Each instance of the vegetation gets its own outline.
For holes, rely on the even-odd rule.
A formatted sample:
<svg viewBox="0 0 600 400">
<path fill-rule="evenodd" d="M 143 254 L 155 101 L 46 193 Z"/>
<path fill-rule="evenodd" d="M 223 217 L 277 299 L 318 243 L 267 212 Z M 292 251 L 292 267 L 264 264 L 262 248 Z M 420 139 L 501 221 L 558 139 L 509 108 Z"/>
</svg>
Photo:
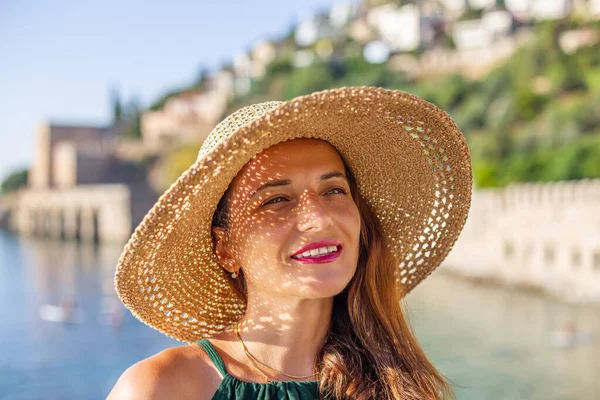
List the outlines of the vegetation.
<svg viewBox="0 0 600 400">
<path fill-rule="evenodd" d="M 252 92 L 239 103 L 246 104 L 267 92 L 274 98 L 288 99 L 314 91 L 333 87 L 363 85 L 380 86 L 408 91 L 424 98 L 450 113 L 467 138 L 471 149 L 476 183 L 481 187 L 500 186 L 519 181 L 549 181 L 590 178 L 600 178 L 600 48 L 598 44 L 581 49 L 573 54 L 565 54 L 557 43 L 560 32 L 568 27 L 573 28 L 573 23 L 556 22 L 538 25 L 536 39 L 518 51 L 503 65 L 493 70 L 481 80 L 470 80 L 460 75 L 451 75 L 435 79 L 412 81 L 401 74 L 392 72 L 385 64 L 373 65 L 366 63 L 360 55 L 348 57 L 336 63 L 318 63 L 306 68 L 295 69 L 280 59 L 272 65 L 273 71 L 261 81 L 255 83 Z"/>
<path fill-rule="evenodd" d="M 29 172 L 26 168 L 12 173 L 4 179 L 0 185 L 0 195 L 4 195 L 11 192 L 18 190 L 18 189 L 27 185 L 28 174 Z"/>
<path fill-rule="evenodd" d="M 141 138 L 141 117 L 142 111 L 137 97 L 132 97 L 126 105 L 123 105 L 121 99 L 119 91 L 116 89 L 112 89 L 110 94 L 111 100 L 111 105 L 113 112 L 113 124 L 118 126 L 121 137 L 132 138 Z"/>
<path fill-rule="evenodd" d="M 187 146 L 182 146 L 169 153 L 164 161 L 164 166 L 163 171 L 164 175 L 163 182 L 166 182 L 161 189 L 166 190 L 170 184 L 174 182 L 187 168 L 195 162 L 201 145 L 185 145 Z"/>
<path fill-rule="evenodd" d="M 315 91 L 334 87 L 368 85 L 403 90 L 420 96 L 449 112 L 465 135 L 471 150 L 476 184 L 481 187 L 498 187 L 514 182 L 600 178 L 600 46 L 597 42 L 570 55 L 562 51 L 558 39 L 562 31 L 587 25 L 600 30 L 598 23 L 586 23 L 570 20 L 537 24 L 535 40 L 516 52 L 506 63 L 491 71 L 481 80 L 471 80 L 460 75 L 453 75 L 416 81 L 391 70 L 386 64 L 372 65 L 362 58 L 360 45 L 348 38 L 340 38 L 334 45 L 334 58 L 302 68 L 293 68 L 292 52 L 281 55 L 269 65 L 264 79 L 253 81 L 250 93 L 231 104 L 228 113 L 246 104 L 275 99 L 289 99 Z M 188 159 L 184 163 L 181 153 L 171 158 L 172 162 L 189 165 L 195 156 L 190 150 Z M 176 93 L 169 93 L 158 104 Z M 173 174 L 181 169 L 173 166 Z"/>
</svg>

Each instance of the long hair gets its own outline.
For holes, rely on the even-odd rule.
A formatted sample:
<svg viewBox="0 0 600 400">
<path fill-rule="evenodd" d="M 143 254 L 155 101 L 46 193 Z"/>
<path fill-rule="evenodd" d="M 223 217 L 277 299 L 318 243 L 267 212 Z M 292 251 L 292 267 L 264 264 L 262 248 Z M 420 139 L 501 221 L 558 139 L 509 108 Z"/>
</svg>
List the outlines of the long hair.
<svg viewBox="0 0 600 400">
<path fill-rule="evenodd" d="M 339 294 L 335 296 L 329 331 L 318 357 L 320 392 L 325 399 L 386 399 L 421 400 L 454 399 L 453 394 L 447 381 L 430 362 L 418 343 L 405 318 L 401 306 L 402 293 L 396 281 L 397 263 L 385 242 L 383 230 L 377 217 L 358 192 L 357 183 L 347 166 L 346 171 L 352 195 L 360 213 L 361 223 L 359 258 L 356 273 L 346 288 Z M 221 199 L 213 216 L 212 225 L 227 229 L 229 188 Z M 234 283 L 236 289 L 244 296 L 246 288 L 242 273 Z"/>
<path fill-rule="evenodd" d="M 406 321 L 401 305 L 403 294 L 396 280 L 397 263 L 386 244 L 382 228 L 377 217 L 359 193 L 354 177 L 346 166 L 346 171 L 353 197 L 361 217 L 361 228 L 357 271 L 345 290 L 335 297 L 329 332 L 320 354 L 320 391 L 325 398 L 342 399 L 394 399 L 413 400 L 454 399 L 453 394 L 447 381 L 435 368 L 424 353 Z"/>
</svg>

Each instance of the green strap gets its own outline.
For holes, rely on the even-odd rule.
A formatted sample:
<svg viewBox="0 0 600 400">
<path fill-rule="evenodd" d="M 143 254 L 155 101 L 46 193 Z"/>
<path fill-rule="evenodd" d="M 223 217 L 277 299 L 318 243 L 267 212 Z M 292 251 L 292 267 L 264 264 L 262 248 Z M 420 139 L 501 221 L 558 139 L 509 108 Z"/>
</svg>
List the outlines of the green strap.
<svg viewBox="0 0 600 400">
<path fill-rule="evenodd" d="M 205 350 L 205 351 L 217 369 L 223 376 L 228 375 L 223 361 L 211 343 L 205 339 L 196 342 Z"/>
</svg>

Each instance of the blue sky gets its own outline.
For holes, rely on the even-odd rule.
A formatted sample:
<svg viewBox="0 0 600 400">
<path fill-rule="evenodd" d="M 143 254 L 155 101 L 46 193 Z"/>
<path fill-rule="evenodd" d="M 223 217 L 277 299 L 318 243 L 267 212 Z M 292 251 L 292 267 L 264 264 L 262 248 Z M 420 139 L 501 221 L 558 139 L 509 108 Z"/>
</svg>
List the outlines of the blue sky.
<svg viewBox="0 0 600 400">
<path fill-rule="evenodd" d="M 0 0 L 0 180 L 16 169 L 28 166 L 32 159 L 36 125 L 44 121 L 102 124 L 110 120 L 109 88 L 118 87 L 124 100 L 136 94 L 146 106 L 166 91 L 188 83 L 196 77 L 201 66 L 213 69 L 232 58 L 239 51 L 247 49 L 257 40 L 282 37 L 300 16 L 328 8 L 339 0 L 293 0 L 141 1 L 119 1 L 114 0 L 92 1 L 60 1 Z"/>
</svg>

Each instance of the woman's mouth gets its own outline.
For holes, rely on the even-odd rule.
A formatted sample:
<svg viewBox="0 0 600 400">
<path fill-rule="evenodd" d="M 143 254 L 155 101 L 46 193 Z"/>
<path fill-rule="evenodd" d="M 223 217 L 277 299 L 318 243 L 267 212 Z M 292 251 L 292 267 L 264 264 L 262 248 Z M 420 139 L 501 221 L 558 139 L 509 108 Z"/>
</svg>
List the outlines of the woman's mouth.
<svg viewBox="0 0 600 400">
<path fill-rule="evenodd" d="M 331 262 L 336 259 L 341 255 L 342 250 L 341 246 L 325 246 L 305 251 L 297 254 L 291 257 L 295 261 L 306 264 L 322 263 L 326 263 Z"/>
</svg>

